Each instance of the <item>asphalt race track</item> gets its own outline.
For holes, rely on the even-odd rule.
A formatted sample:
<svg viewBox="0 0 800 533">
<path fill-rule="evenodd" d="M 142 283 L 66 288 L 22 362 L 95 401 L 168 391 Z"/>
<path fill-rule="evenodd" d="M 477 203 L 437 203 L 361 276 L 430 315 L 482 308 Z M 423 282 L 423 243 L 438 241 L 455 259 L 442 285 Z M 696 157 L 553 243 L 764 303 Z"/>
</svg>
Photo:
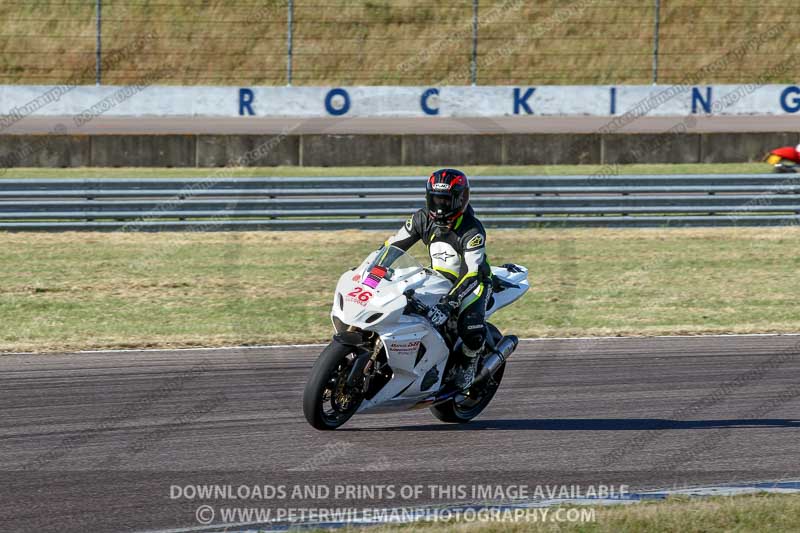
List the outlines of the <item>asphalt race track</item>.
<svg viewBox="0 0 800 533">
<path fill-rule="evenodd" d="M 739 116 L 641 117 L 631 120 L 618 117 L 560 116 L 513 116 L 486 118 L 452 117 L 337 117 L 313 118 L 245 117 L 122 117 L 100 116 L 79 127 L 72 116 L 48 117 L 29 116 L 7 128 L 6 133 L 15 135 L 46 134 L 56 131 L 71 134 L 92 135 L 103 134 L 295 134 L 466 134 L 541 133 L 593 133 L 607 129 L 609 133 L 662 133 L 670 131 L 679 124 L 684 124 L 687 133 L 732 132 L 770 132 L 793 131 L 800 129 L 800 116 Z"/>
<path fill-rule="evenodd" d="M 295 500 L 202 501 L 186 497 L 183 486 L 205 484 L 263 486 L 324 485 L 333 490 L 345 484 L 415 484 L 574 485 L 627 484 L 632 490 L 800 477 L 800 336 L 773 336 L 580 339 L 523 342 L 513 357 L 496 399 L 472 425 L 442 425 L 426 410 L 390 415 L 358 416 L 337 432 L 318 432 L 306 424 L 300 407 L 305 377 L 320 347 L 307 347 L 0 356 L 0 529 L 7 531 L 135 531 L 198 527 L 194 512 L 200 503 L 264 507 L 370 505 L 393 506 L 434 502 L 424 494 L 410 503 L 379 495 Z"/>
</svg>

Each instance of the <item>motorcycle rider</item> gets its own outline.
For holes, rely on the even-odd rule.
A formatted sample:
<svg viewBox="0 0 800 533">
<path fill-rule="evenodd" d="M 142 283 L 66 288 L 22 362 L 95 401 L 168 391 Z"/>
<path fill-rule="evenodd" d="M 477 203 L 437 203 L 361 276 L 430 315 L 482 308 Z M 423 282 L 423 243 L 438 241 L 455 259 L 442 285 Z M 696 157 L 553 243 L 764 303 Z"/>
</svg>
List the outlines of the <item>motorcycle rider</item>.
<svg viewBox="0 0 800 533">
<path fill-rule="evenodd" d="M 789 146 L 778 148 L 767 153 L 763 160 L 773 165 L 774 172 L 779 173 L 797 173 L 800 166 L 800 143 L 795 147 Z"/>
<path fill-rule="evenodd" d="M 435 326 L 443 325 L 453 313 L 458 313 L 458 333 L 463 343 L 464 360 L 454 368 L 453 382 L 460 389 L 467 389 L 473 382 L 479 358 L 483 350 L 486 337 L 485 314 L 487 303 L 491 295 L 491 270 L 485 254 L 486 235 L 483 227 L 469 204 L 469 184 L 467 176 L 460 170 L 445 168 L 433 172 L 426 182 L 426 206 L 412 215 L 395 235 L 386 241 L 386 245 L 393 245 L 406 251 L 420 239 L 428 248 L 432 268 L 439 272 L 453 283 L 453 287 L 428 314 Z"/>
</svg>

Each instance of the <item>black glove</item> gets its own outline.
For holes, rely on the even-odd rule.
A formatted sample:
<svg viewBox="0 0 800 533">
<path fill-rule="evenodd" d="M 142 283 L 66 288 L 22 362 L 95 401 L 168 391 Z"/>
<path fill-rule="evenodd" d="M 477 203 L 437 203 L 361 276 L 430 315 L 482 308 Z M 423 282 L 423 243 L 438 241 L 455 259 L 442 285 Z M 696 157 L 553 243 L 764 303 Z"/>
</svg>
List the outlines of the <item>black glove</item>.
<svg viewBox="0 0 800 533">
<path fill-rule="evenodd" d="M 447 295 L 442 298 L 438 304 L 430 309 L 428 316 L 432 323 L 437 327 L 443 325 L 457 308 L 458 304 Z"/>
<path fill-rule="evenodd" d="M 442 304 L 438 304 L 431 308 L 428 313 L 428 317 L 431 321 L 434 326 L 438 327 L 444 324 L 448 319 L 449 315 L 446 311 L 450 308 L 444 309 L 443 308 Z"/>
</svg>

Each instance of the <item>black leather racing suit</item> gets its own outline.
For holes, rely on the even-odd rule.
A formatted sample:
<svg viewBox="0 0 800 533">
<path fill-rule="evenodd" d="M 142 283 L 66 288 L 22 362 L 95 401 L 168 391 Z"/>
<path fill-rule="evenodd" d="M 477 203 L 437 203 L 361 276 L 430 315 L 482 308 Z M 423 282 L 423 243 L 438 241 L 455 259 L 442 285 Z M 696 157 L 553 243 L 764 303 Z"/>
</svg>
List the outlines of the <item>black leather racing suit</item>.
<svg viewBox="0 0 800 533">
<path fill-rule="evenodd" d="M 465 346 L 470 352 L 475 352 L 483 347 L 486 335 L 485 319 L 486 303 L 491 295 L 491 270 L 485 254 L 486 235 L 482 224 L 475 216 L 472 207 L 468 206 L 464 213 L 456 220 L 451 229 L 439 227 L 428 217 L 427 209 L 421 209 L 409 218 L 401 229 L 386 242 L 406 251 L 420 239 L 427 246 L 431 259 L 431 266 L 451 281 L 454 285 L 447 297 L 458 304 L 458 332 Z"/>
</svg>

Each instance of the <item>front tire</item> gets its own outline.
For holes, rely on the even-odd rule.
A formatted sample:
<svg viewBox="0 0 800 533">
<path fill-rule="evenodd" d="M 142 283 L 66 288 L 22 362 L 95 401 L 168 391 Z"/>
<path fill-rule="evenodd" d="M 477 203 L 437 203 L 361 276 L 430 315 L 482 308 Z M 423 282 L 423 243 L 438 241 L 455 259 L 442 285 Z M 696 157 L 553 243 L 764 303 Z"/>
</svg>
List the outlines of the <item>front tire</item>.
<svg viewBox="0 0 800 533">
<path fill-rule="evenodd" d="M 319 430 L 333 430 L 339 427 L 349 420 L 359 407 L 363 398 L 361 392 L 348 388 L 346 383 L 349 372 L 356 357 L 354 348 L 334 341 L 325 348 L 313 366 L 304 391 L 303 400 L 303 409 L 306 420 L 315 428 Z"/>
</svg>

